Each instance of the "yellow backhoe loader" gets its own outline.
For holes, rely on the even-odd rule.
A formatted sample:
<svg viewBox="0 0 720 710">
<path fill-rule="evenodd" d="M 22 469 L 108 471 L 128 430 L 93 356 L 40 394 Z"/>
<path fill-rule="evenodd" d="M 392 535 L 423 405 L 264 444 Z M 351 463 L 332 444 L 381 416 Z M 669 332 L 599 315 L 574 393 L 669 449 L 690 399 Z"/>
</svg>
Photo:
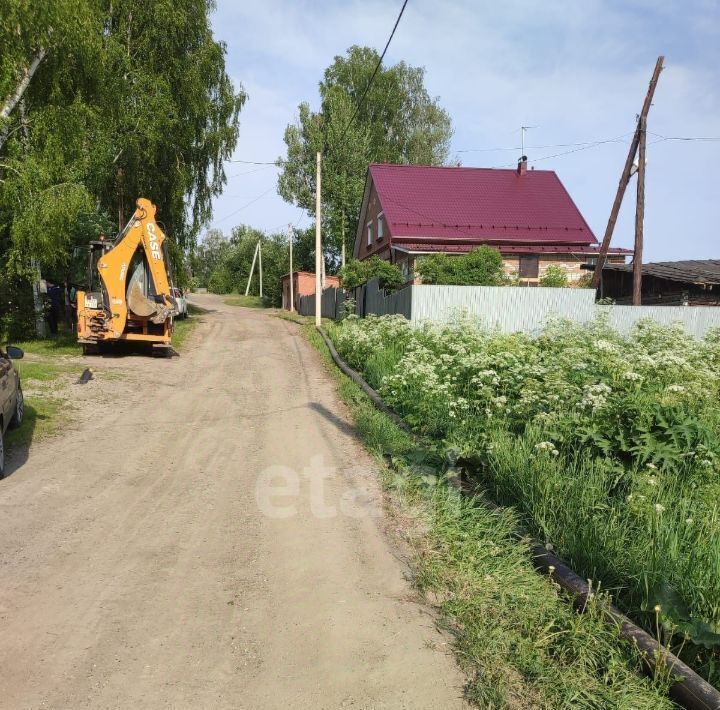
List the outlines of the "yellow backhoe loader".
<svg viewBox="0 0 720 710">
<path fill-rule="evenodd" d="M 101 239 L 89 244 L 88 290 L 77 292 L 77 336 L 85 354 L 99 353 L 104 343 L 130 341 L 150 343 L 154 353 L 168 355 L 172 353 L 171 343 L 174 315 L 178 314 L 169 273 L 169 262 L 165 235 L 155 221 L 156 207 L 147 199 L 139 198 L 136 203 L 136 211 L 124 229 L 113 241 Z"/>
</svg>

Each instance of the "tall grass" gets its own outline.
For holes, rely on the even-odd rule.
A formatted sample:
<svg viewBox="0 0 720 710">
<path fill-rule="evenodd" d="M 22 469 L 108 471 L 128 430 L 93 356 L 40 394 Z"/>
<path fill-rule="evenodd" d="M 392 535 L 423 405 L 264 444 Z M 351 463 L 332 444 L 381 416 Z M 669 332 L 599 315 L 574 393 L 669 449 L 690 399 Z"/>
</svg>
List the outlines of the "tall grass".
<svg viewBox="0 0 720 710">
<path fill-rule="evenodd" d="M 395 317 L 349 320 L 331 331 L 340 353 L 361 370 L 407 420 L 480 481 L 498 501 L 515 506 L 525 526 L 567 558 L 578 572 L 611 590 L 618 604 L 654 633 L 659 626 L 662 638 L 716 685 L 720 680 L 720 343 L 714 335 L 698 343 L 677 330 L 643 323 L 632 336 L 623 339 L 600 322 L 585 330 L 570 324 L 555 324 L 539 339 L 481 331 L 465 324 L 414 331 Z"/>
<path fill-rule="evenodd" d="M 517 515 L 508 509 L 492 512 L 459 495 L 447 482 L 449 460 L 436 451 L 421 449 L 385 415 L 379 412 L 357 386 L 334 369 L 341 395 L 366 446 L 378 456 L 383 479 L 391 497 L 392 528 L 402 533 L 414 552 L 413 562 L 417 586 L 439 606 L 445 625 L 454 637 L 459 659 L 468 676 L 466 696 L 480 708 L 592 708 L 660 709 L 674 707 L 665 696 L 669 679 L 661 674 L 653 680 L 639 675 L 640 660 L 634 649 L 619 639 L 616 630 L 601 621 L 600 599 L 583 614 L 577 612 L 550 579 L 538 576 L 530 565 L 527 542 L 516 539 Z M 306 334 L 330 364 L 327 350 L 316 331 L 307 325 Z"/>
</svg>

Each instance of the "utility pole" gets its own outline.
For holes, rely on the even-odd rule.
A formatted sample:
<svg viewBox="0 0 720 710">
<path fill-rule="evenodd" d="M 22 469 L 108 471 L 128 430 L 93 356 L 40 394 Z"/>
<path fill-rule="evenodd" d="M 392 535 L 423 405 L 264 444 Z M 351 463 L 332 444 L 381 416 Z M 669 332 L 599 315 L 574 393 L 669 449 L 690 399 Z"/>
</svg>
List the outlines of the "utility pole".
<svg viewBox="0 0 720 710">
<path fill-rule="evenodd" d="M 597 289 L 602 275 L 602 271 L 626 188 L 629 182 L 634 159 L 637 152 L 640 140 L 640 125 L 646 126 L 646 121 L 660 73 L 663 68 L 664 55 L 657 58 L 656 64 L 639 118 L 637 128 L 633 137 L 626 161 L 620 180 L 600 250 L 598 254 L 592 281 L 592 288 Z"/>
<path fill-rule="evenodd" d="M 345 213 L 343 209 L 342 214 L 342 234 L 341 257 L 341 266 L 344 267 L 346 262 L 346 256 L 345 233 Z"/>
<path fill-rule="evenodd" d="M 635 237 L 633 271 L 633 305 L 641 306 L 642 274 L 642 266 L 645 196 L 646 130 L 646 117 L 640 116 L 638 130 L 640 131 L 638 160 L 636 213 L 635 218 Z"/>
<path fill-rule="evenodd" d="M 262 242 L 260 239 L 258 242 L 259 268 L 259 295 L 261 299 L 263 296 L 263 282 L 262 259 Z"/>
<path fill-rule="evenodd" d="M 316 223 L 315 246 L 316 257 L 315 262 L 316 279 L 315 290 L 315 323 L 316 327 L 321 327 L 322 287 L 322 277 L 321 273 L 323 260 L 321 238 L 321 153 L 318 151 L 316 155 Z"/>
<path fill-rule="evenodd" d="M 258 242 L 255 249 L 253 259 L 249 276 L 245 292 L 245 296 L 248 296 L 252 277 L 254 272 L 254 269 L 258 253 L 259 246 L 259 242 Z"/>
<path fill-rule="evenodd" d="M 289 231 L 289 256 L 290 278 L 289 288 L 290 300 L 290 311 L 294 313 L 294 284 L 293 261 L 293 242 L 294 232 L 291 224 L 288 225 Z"/>
</svg>

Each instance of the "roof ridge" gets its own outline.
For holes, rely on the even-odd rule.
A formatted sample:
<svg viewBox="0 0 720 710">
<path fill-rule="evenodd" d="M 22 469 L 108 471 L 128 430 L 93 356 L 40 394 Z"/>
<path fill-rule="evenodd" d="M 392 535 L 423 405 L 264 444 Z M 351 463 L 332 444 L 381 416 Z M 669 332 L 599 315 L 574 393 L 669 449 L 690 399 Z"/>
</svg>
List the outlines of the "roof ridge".
<svg viewBox="0 0 720 710">
<path fill-rule="evenodd" d="M 407 168 L 416 169 L 421 168 L 439 170 L 465 170 L 501 172 L 517 172 L 517 168 L 501 168 L 481 166 L 451 165 L 408 164 L 398 163 L 370 163 L 368 168 L 378 167 Z M 556 171 L 549 169 L 537 169 L 533 168 L 528 170 L 527 174 L 536 173 L 551 173 L 556 174 Z"/>
</svg>

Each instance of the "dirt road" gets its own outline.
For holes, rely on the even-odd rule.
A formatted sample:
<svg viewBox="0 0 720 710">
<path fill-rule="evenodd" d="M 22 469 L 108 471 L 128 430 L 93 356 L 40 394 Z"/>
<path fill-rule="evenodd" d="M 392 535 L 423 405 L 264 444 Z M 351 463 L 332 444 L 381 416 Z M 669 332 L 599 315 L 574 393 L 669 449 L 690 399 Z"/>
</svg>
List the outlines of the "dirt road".
<svg viewBox="0 0 720 710">
<path fill-rule="evenodd" d="M 210 310 L 180 356 L 169 361 L 135 357 L 95 359 L 96 379 L 77 389 L 84 401 L 64 434 L 35 444 L 28 454 L 10 459 L 10 477 L 0 482 L 0 708 L 413 708 L 460 708 L 463 681 L 429 613 L 414 601 L 403 567 L 383 532 L 382 504 L 371 462 L 354 439 L 345 414 L 315 351 L 304 341 L 296 326 L 262 312 L 226 306 L 215 296 L 196 297 L 195 302 Z"/>
</svg>

